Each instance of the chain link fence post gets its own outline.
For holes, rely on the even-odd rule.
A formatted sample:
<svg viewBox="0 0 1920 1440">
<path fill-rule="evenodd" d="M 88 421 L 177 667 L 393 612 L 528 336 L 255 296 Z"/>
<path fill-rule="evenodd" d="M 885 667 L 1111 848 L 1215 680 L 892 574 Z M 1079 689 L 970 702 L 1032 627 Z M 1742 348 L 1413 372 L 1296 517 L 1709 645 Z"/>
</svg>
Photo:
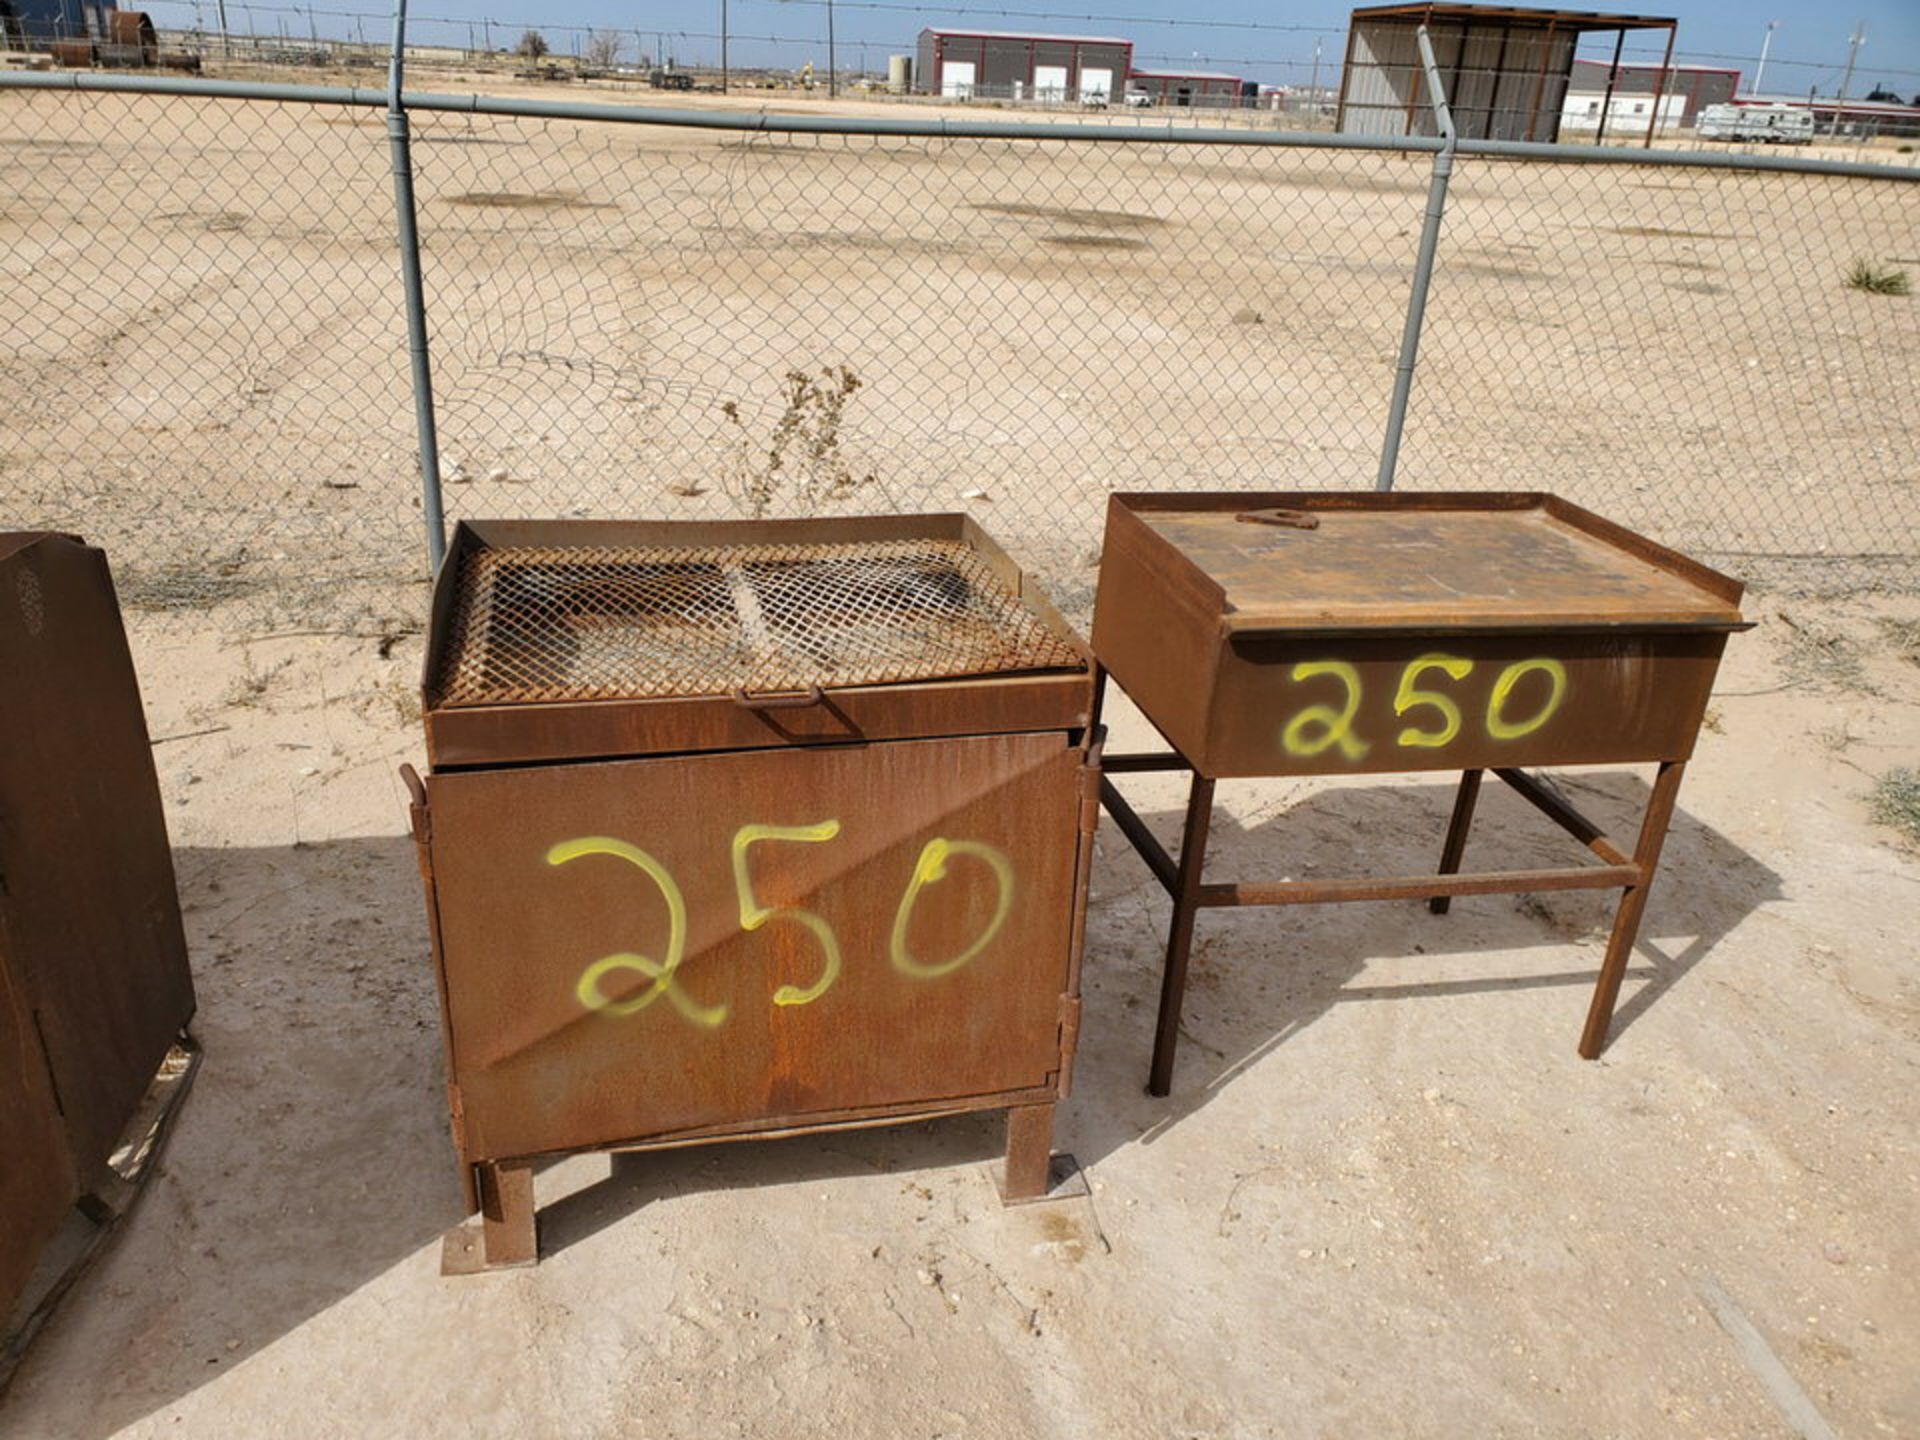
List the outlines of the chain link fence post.
<svg viewBox="0 0 1920 1440">
<path fill-rule="evenodd" d="M 445 532 L 429 348 L 421 268 L 408 121 L 402 97 L 407 0 L 395 0 L 394 33 L 390 57 L 387 122 L 416 421 L 423 510 L 430 570 L 436 574 L 445 554 Z"/>
<path fill-rule="evenodd" d="M 1434 155 L 1424 221 L 1418 248 L 1375 487 L 1381 493 L 1393 489 L 1436 254 L 1457 143 L 1457 136 L 1426 25 L 1419 26 L 1416 36 L 1443 148 Z"/>
</svg>

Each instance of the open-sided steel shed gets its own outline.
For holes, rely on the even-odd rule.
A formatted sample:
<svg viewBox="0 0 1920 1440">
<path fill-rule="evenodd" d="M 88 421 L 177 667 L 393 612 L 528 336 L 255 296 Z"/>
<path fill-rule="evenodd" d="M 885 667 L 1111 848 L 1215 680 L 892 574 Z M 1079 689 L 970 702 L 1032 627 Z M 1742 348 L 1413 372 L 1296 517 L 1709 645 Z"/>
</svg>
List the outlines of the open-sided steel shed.
<svg viewBox="0 0 1920 1440">
<path fill-rule="evenodd" d="M 1666 55 L 1660 74 L 1670 68 L 1676 22 L 1673 18 L 1475 4 L 1402 3 L 1362 7 L 1352 11 L 1336 126 L 1343 133 L 1402 136 L 1438 134 L 1416 38 L 1420 26 L 1427 26 L 1456 130 L 1462 138 L 1553 142 L 1557 137 L 1577 44 L 1583 35 L 1596 31 L 1616 32 L 1611 73 L 1618 73 L 1627 31 L 1665 30 Z M 1595 144 L 1607 137 L 1611 92 L 1602 106 Z"/>
</svg>

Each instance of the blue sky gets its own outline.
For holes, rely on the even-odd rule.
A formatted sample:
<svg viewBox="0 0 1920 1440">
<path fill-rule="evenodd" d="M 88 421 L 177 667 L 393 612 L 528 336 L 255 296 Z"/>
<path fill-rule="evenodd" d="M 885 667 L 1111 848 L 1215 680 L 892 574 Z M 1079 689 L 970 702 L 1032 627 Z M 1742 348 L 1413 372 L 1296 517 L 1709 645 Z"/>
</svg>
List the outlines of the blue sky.
<svg viewBox="0 0 1920 1440">
<path fill-rule="evenodd" d="M 1150 0 L 925 0 L 834 0 L 834 25 L 840 63 L 883 70 L 888 52 L 911 49 L 913 38 L 924 25 L 1126 35 L 1136 41 L 1137 64 L 1225 69 L 1269 83 L 1304 82 L 1311 76 L 1316 40 L 1321 48 L 1323 81 L 1339 62 L 1350 4 L 1311 0 L 1280 6 L 1268 0 L 1194 0 L 1178 6 Z M 1767 20 L 1777 20 L 1765 79 L 1768 91 L 1834 94 L 1846 62 L 1848 34 L 1862 20 L 1867 37 L 1848 93 L 1859 97 L 1880 82 L 1907 98 L 1920 93 L 1920 0 L 1844 0 L 1838 5 L 1785 0 L 1682 0 L 1668 4 L 1619 6 L 1678 18 L 1680 59 L 1739 68 L 1750 85 Z M 640 48 L 665 48 L 687 64 L 716 61 L 721 0 L 412 0 L 413 37 L 424 43 L 465 44 L 470 22 L 475 44 L 510 44 L 527 25 L 543 29 L 556 50 L 571 51 L 576 33 L 598 26 L 623 32 L 628 62 Z M 826 63 L 826 0 L 727 0 L 734 63 L 788 67 Z M 388 12 L 381 0 L 314 0 L 311 21 L 304 0 L 262 0 L 251 8 L 253 26 L 267 34 L 284 24 L 290 34 L 382 34 L 372 17 Z M 186 23 L 196 7 L 211 26 L 215 0 L 160 0 L 161 24 Z M 1658 59 L 1656 32 L 1628 35 L 1629 59 Z M 247 28 L 247 0 L 228 0 L 229 23 L 237 30 Z M 1591 37 L 1581 53 L 1603 55 L 1611 49 L 1612 35 Z M 370 17 L 359 23 L 343 13 L 356 11 Z M 1579 7 L 1610 8 L 1591 0 Z"/>
</svg>

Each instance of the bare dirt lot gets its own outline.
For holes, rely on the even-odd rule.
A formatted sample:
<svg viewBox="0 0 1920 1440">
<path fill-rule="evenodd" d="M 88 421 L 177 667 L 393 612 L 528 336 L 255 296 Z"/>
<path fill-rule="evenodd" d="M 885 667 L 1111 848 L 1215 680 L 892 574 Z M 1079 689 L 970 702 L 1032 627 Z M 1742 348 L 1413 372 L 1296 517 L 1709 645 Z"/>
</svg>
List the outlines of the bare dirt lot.
<svg viewBox="0 0 1920 1440">
<path fill-rule="evenodd" d="M 1595 1064 L 1572 1053 L 1607 914 L 1596 893 L 1461 900 L 1444 920 L 1412 902 L 1205 916 L 1174 1097 L 1143 1095 L 1165 901 L 1115 832 L 1104 829 L 1094 879 L 1081 1059 L 1057 1137 L 1088 1169 L 1092 1199 L 1002 1211 L 987 1169 L 1000 1139 L 991 1119 L 552 1166 L 539 1176 L 545 1258 L 536 1271 L 443 1280 L 439 1234 L 459 1219 L 423 914 L 395 765 L 422 753 L 410 707 L 418 637 L 223 639 L 219 629 L 144 619 L 136 638 L 190 928 L 208 1060 L 149 1195 L 30 1356 L 0 1410 L 7 1436 L 801 1436 L 1786 1435 L 1795 1433 L 1702 1295 L 1726 1295 L 1840 1435 L 1902 1435 L 1919 1429 L 1920 1234 L 1915 1231 L 1920 853 L 1865 815 L 1871 776 L 1920 761 L 1914 605 L 1759 604 L 1762 629 L 1735 642 L 1686 788 L 1609 1051 Z M 1448 787 L 1372 780 L 1224 784 L 1215 853 L 1220 874 L 1249 876 L 1422 868 L 1437 851 Z M 1567 844 L 1514 799 L 1489 795 L 1469 860 L 1493 868 L 1542 862 Z M 1603 821 L 1625 828 L 1646 792 L 1643 777 L 1601 770 L 1561 776 Z M 1169 843 L 1181 800 L 1174 781 L 1129 784 Z M 1145 744 L 1139 720 L 1121 710 L 1116 745 Z"/>
<path fill-rule="evenodd" d="M 1724 668 L 1604 1059 L 1573 1055 L 1608 912 L 1594 893 L 1290 909 L 1203 917 L 1174 1096 L 1143 1094 L 1166 903 L 1110 826 L 1094 870 L 1080 1064 L 1057 1134 L 1090 1176 L 1092 1199 L 1002 1211 L 986 1166 L 1000 1146 L 992 1119 L 553 1165 L 539 1175 L 545 1257 L 536 1271 L 442 1280 L 439 1236 L 460 1219 L 423 910 L 396 765 L 422 759 L 415 690 L 424 595 L 384 124 L 374 112 L 5 92 L 0 111 L 0 524 L 51 524 L 104 542 L 123 580 L 186 906 L 207 1060 L 149 1193 L 0 1399 L 0 1436 L 55 1440 L 134 1436 L 790 1437 L 1787 1436 L 1782 1375 L 1844 1436 L 1919 1434 L 1920 850 L 1868 817 L 1874 781 L 1920 761 L 1920 602 L 1802 597 L 1915 563 L 1916 302 L 1844 289 L 1855 256 L 1918 257 L 1911 188 L 1844 180 L 1462 164 L 1402 472 L 1411 485 L 1550 488 L 1775 585 Z M 455 515 L 713 515 L 900 508 L 965 507 L 1082 611 L 1110 488 L 1370 483 L 1426 186 L 1424 160 L 1324 153 L 760 138 L 444 115 L 415 121 L 448 493 Z M 1450 785 L 1225 783 L 1214 851 L 1222 874 L 1418 871 L 1436 858 Z M 1489 868 L 1551 862 L 1567 842 L 1511 796 L 1490 795 L 1468 859 Z M 1629 828 L 1646 779 L 1608 770 L 1559 777 L 1599 819 Z M 1145 776 L 1128 790 L 1171 844 L 1183 795 Z M 1721 1322 L 1737 1311 L 1776 1360 L 1771 1368 Z M 1115 746 L 1144 746 L 1144 724 L 1120 706 Z"/>
<path fill-rule="evenodd" d="M 1074 605 L 1109 489 L 1231 484 L 1282 488 L 1369 485 L 1375 474 L 1428 182 L 1427 156 L 1236 146 L 793 136 L 422 111 L 412 122 L 443 473 L 453 515 L 782 513 L 966 507 L 995 528 Z M 0 377 L 9 395 L 0 442 L 11 519 L 87 528 L 160 604 L 419 572 L 419 506 L 384 116 L 376 109 L 142 96 L 0 92 Z M 1920 269 L 1915 185 L 1833 177 L 1467 160 L 1453 182 L 1400 475 L 1403 488 L 1551 488 L 1686 548 L 1796 579 L 1813 562 L 1827 582 L 1912 574 L 1920 514 L 1908 439 L 1920 422 L 1920 300 L 1847 289 L 1855 260 Z M 535 99 L 634 99 L 546 85 L 516 92 Z M 866 104 L 833 112 L 937 118 L 943 110 Z M 1124 116 L 1085 133 L 1137 134 Z"/>
</svg>

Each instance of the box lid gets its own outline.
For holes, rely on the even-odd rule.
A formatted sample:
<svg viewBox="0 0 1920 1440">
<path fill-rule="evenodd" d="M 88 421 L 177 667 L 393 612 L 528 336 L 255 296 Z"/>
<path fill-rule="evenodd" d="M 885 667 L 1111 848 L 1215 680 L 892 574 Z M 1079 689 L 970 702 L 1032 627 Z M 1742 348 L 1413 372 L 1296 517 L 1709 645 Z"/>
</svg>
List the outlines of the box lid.
<svg viewBox="0 0 1920 1440">
<path fill-rule="evenodd" d="M 1230 634 L 1340 632 L 1634 628 L 1732 629 L 1742 627 L 1738 582 L 1552 496 L 1530 492 L 1490 494 L 1115 496 L 1115 502 L 1134 511 L 1143 525 L 1218 593 L 1222 629 Z"/>
<path fill-rule="evenodd" d="M 872 710 L 876 692 L 920 690 L 910 701 L 892 696 L 878 735 L 971 733 L 940 693 L 1027 677 L 1090 685 L 1090 661 L 1079 641 L 1018 571 L 964 516 L 766 522 L 473 522 L 458 529 L 437 589 L 423 687 L 429 727 L 499 735 L 507 711 L 541 712 L 526 722 L 545 736 L 538 745 L 510 744 L 491 759 L 651 753 L 796 739 L 879 738 L 847 708 Z M 606 706 L 638 707 L 622 741 L 611 737 Z M 482 763 L 492 742 L 475 739 L 459 763 Z M 715 715 L 715 703 L 760 716 Z M 775 710 L 789 723 L 766 723 Z"/>
</svg>

